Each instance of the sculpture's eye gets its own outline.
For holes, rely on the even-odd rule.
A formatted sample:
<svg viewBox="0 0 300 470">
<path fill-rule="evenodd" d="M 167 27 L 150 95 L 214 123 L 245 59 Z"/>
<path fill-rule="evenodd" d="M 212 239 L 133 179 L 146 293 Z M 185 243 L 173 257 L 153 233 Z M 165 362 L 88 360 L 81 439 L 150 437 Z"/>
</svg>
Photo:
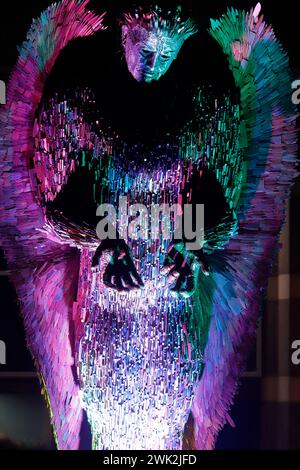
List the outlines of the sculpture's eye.
<svg viewBox="0 0 300 470">
<path fill-rule="evenodd" d="M 168 54 L 162 54 L 161 57 L 164 61 L 166 61 L 170 59 L 170 55 Z"/>
<path fill-rule="evenodd" d="M 143 48 L 142 50 L 142 54 L 146 57 L 153 55 L 155 51 L 149 49 Z"/>
</svg>

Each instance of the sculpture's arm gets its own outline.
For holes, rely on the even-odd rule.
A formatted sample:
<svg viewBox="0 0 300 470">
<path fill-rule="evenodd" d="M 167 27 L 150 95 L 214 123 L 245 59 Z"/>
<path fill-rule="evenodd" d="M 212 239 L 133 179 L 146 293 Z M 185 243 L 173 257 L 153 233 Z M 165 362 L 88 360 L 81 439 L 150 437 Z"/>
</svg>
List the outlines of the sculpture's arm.
<svg viewBox="0 0 300 470">
<path fill-rule="evenodd" d="M 39 229 L 43 228 L 45 221 L 44 213 L 35 197 L 36 177 L 33 165 L 33 151 L 34 145 L 33 132 L 35 113 L 42 96 L 45 83 L 59 54 L 69 42 L 77 38 L 91 35 L 102 28 L 103 15 L 98 16 L 87 10 L 87 0 L 64 0 L 58 4 L 54 4 L 44 11 L 38 19 L 34 21 L 27 35 L 27 39 L 19 49 L 19 58 L 10 78 L 7 90 L 7 103 L 1 110 L 0 119 L 1 131 L 1 176 L 4 183 L 1 187 L 0 199 L 4 207 L 0 215 L 0 224 L 7 229 L 2 231 L 2 236 L 17 239 L 19 232 L 22 232 L 22 258 L 26 260 L 39 257 L 44 258 L 47 253 L 59 250 L 59 245 L 55 247 L 52 242 L 48 242 L 45 236 L 39 233 Z M 36 243 L 31 242 L 35 239 Z"/>
<path fill-rule="evenodd" d="M 244 175 L 238 206 L 239 233 L 230 240 L 223 251 L 215 252 L 210 262 L 211 277 L 206 281 L 214 284 L 209 335 L 204 357 L 205 363 L 204 373 L 198 387 L 193 407 L 195 442 L 197 448 L 208 449 L 214 447 L 217 434 L 227 421 L 231 422 L 228 411 L 236 391 L 239 377 L 245 366 L 245 360 L 249 344 L 254 335 L 273 259 L 277 249 L 280 230 L 284 221 L 285 207 L 296 172 L 296 141 L 295 114 L 290 97 L 290 79 L 287 55 L 276 38 L 272 28 L 266 25 L 259 15 L 260 5 L 248 13 L 230 9 L 219 21 L 212 21 L 211 35 L 218 41 L 227 57 L 237 85 L 240 89 L 243 125 L 241 142 L 244 166 Z M 205 291 L 205 279 L 201 279 L 201 288 Z"/>
<path fill-rule="evenodd" d="M 74 333 L 78 328 L 76 315 L 72 320 L 73 313 L 72 308 L 76 297 L 79 263 L 79 255 L 77 251 L 59 243 L 55 238 L 51 240 L 43 230 L 45 223 L 45 215 L 35 196 L 35 173 L 32 162 L 34 149 L 33 130 L 35 111 L 41 99 L 45 82 L 61 50 L 73 39 L 91 35 L 102 28 L 102 16 L 97 16 L 86 8 L 88 0 L 63 0 L 44 11 L 38 19 L 34 21 L 27 35 L 27 39 L 19 49 L 19 57 L 10 79 L 7 90 L 7 104 L 1 109 L 0 118 L 0 176 L 1 180 L 0 193 L 0 230 L 1 244 L 4 250 L 21 305 L 29 347 L 35 360 L 42 379 L 46 387 L 53 418 L 53 423 L 59 447 L 67 449 L 80 447 L 82 412 L 74 362 L 73 343 Z"/>
</svg>

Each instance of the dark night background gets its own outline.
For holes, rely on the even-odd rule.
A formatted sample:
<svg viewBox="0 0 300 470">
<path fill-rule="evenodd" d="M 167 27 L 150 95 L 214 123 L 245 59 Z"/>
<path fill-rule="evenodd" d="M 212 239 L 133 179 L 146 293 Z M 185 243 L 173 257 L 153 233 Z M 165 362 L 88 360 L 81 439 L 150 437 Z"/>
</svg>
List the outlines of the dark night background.
<svg viewBox="0 0 300 470">
<path fill-rule="evenodd" d="M 190 15 L 196 21 L 199 32 L 185 43 L 178 57 L 167 74 L 156 83 L 148 85 L 138 84 L 128 72 L 122 51 L 119 25 L 117 18 L 134 6 L 134 2 L 91 0 L 90 9 L 109 12 L 104 23 L 109 25 L 109 30 L 97 33 L 94 37 L 76 41 L 67 47 L 58 60 L 44 92 L 50 97 L 54 90 L 62 91 L 80 86 L 88 86 L 95 90 L 99 110 L 105 121 L 125 139 L 151 141 L 170 132 L 177 132 L 191 117 L 191 99 L 198 83 L 212 83 L 218 93 L 233 87 L 233 82 L 224 57 L 219 47 L 207 33 L 210 18 L 217 18 L 230 6 L 249 9 L 255 6 L 256 1 L 216 1 L 182 0 L 183 17 Z M 289 223 L 284 235 L 282 251 L 270 282 L 270 290 L 258 339 L 249 359 L 248 372 L 241 382 L 239 394 L 232 409 L 231 415 L 236 424 L 236 429 L 226 425 L 219 437 L 217 447 L 223 449 L 300 448 L 300 368 L 292 365 L 290 359 L 290 344 L 296 339 L 300 339 L 299 309 L 300 305 L 300 266 L 298 212 L 300 197 L 300 184 L 296 183 L 290 205 Z M 5 341 L 7 348 L 7 365 L 0 365 L 0 433 L 7 433 L 11 438 L 30 446 L 53 447 L 49 423 L 30 356 L 25 346 L 24 334 L 13 287 L 5 275 L 0 277 L 0 340 Z M 44 0 L 19 2 L 12 1 L 1 7 L 0 32 L 0 79 L 6 81 L 17 57 L 17 45 L 22 43 L 33 18 L 52 2 Z M 288 52 L 294 79 L 300 78 L 299 35 L 299 18 L 294 1 L 276 2 L 269 0 L 261 2 L 264 15 L 268 23 L 272 23 L 275 31 Z M 287 275 L 290 287 L 288 296 L 281 296 L 281 283 L 286 281 Z M 156 2 L 161 6 L 172 6 L 175 2 Z M 0 270 L 7 269 L 2 256 Z M 286 394 L 280 392 L 284 386 L 289 388 Z M 141 0 L 138 5 L 147 3 Z"/>
</svg>

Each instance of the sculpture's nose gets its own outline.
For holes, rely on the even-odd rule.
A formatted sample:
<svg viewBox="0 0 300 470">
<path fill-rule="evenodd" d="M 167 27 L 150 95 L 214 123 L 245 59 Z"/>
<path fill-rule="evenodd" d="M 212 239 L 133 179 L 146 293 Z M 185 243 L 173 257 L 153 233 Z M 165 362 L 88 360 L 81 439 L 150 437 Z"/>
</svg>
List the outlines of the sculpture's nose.
<svg viewBox="0 0 300 470">
<path fill-rule="evenodd" d="M 157 58 L 157 52 L 152 52 L 148 54 L 146 62 L 147 67 L 152 71 L 154 70 L 156 64 Z"/>
</svg>

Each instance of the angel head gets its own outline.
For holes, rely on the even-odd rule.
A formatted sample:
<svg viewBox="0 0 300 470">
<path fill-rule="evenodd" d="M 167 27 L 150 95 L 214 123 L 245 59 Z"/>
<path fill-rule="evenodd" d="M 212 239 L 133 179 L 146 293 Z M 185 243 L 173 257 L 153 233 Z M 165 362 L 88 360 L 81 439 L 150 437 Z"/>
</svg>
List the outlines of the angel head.
<svg viewBox="0 0 300 470">
<path fill-rule="evenodd" d="M 181 20 L 179 7 L 174 15 L 169 11 L 165 16 L 158 7 L 146 13 L 139 11 L 133 15 L 129 14 L 125 14 L 121 22 L 122 26 L 122 41 L 128 68 L 133 77 L 138 81 L 150 82 L 154 80 L 159 80 L 168 70 L 172 63 L 176 58 L 185 40 L 198 31 L 191 19 L 184 21 Z"/>
</svg>

